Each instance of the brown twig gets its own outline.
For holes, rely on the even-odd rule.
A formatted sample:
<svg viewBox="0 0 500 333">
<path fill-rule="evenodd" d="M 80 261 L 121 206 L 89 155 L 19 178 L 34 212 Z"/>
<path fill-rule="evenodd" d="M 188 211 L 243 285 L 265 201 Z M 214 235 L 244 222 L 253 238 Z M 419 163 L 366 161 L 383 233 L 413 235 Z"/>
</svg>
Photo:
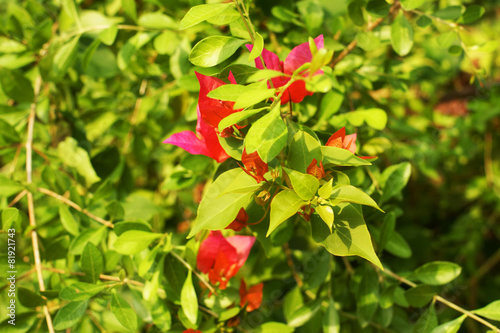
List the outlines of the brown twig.
<svg viewBox="0 0 500 333">
<path fill-rule="evenodd" d="M 211 293 L 217 295 L 217 293 L 215 289 L 197 272 L 193 269 L 189 263 L 188 263 L 176 253 L 174 252 L 176 251 L 171 251 L 170 253 L 185 266 L 188 270 L 192 271 L 199 280 L 209 289 Z"/>
<path fill-rule="evenodd" d="M 491 329 L 495 332 L 500 333 L 500 329 L 490 323 L 482 318 L 467 310 L 453 303 L 438 295 L 433 295 L 433 299 L 455 310 L 464 314 L 470 318 L 475 320 Z M 416 284 L 394 273 L 387 269 L 383 271 L 379 270 L 385 274 L 389 275 L 394 278 L 400 282 L 412 287 L 416 287 Z"/>
<path fill-rule="evenodd" d="M 26 144 L 26 169 L 27 183 L 32 184 L 32 158 L 33 136 L 37 102 L 42 83 L 42 79 L 39 75 L 35 80 L 34 93 L 34 99 L 30 109 L 30 113 L 28 119 L 28 128 Z M 35 265 L 35 269 L 37 273 L 38 282 L 40 291 L 45 291 L 40 253 L 37 233 L 33 194 L 29 191 L 27 192 L 28 206 L 28 214 L 30 226 L 32 227 L 31 234 L 34 259 Z M 48 308 L 46 305 L 42 307 L 45 315 L 47 326 L 50 333 L 54 333 L 54 330 L 50 313 Z"/>
<path fill-rule="evenodd" d="M 283 246 L 284 251 L 287 258 L 287 262 L 293 276 L 299 288 L 302 288 L 303 284 L 303 282 L 302 280 L 296 271 L 295 268 L 292 257 L 292 254 L 290 249 L 288 243 L 284 243 Z"/>
<path fill-rule="evenodd" d="M 114 225 L 109 221 L 103 219 L 91 213 L 74 202 L 50 190 L 43 188 L 37 188 L 38 191 L 42 193 L 52 197 L 70 206 L 76 210 L 84 214 L 98 222 L 108 227 L 113 228 L 114 228 Z"/>
<path fill-rule="evenodd" d="M 9 203 L 8 207 L 10 207 L 14 206 L 18 202 L 26 195 L 28 191 L 26 189 L 22 191 Z"/>
<path fill-rule="evenodd" d="M 332 68 L 350 53 L 352 52 L 357 45 L 357 41 L 353 40 L 339 55 L 339 56 L 334 59 L 330 65 Z M 385 19 L 385 17 L 381 18 L 379 18 L 371 23 L 367 25 L 366 31 L 368 32 L 373 30 L 382 23 Z M 399 1 L 395 1 L 391 8 L 390 9 L 388 17 L 392 16 L 393 15 L 399 10 L 400 6 L 400 5 Z"/>
</svg>

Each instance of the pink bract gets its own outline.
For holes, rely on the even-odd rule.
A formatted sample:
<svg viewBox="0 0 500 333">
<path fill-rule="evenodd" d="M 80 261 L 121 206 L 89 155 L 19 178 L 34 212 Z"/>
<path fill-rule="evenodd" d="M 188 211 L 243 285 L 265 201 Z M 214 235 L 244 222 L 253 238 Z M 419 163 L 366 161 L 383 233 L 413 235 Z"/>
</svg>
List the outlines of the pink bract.
<svg viewBox="0 0 500 333">
<path fill-rule="evenodd" d="M 178 133 L 172 135 L 162 143 L 166 143 L 175 145 L 183 149 L 192 154 L 199 155 L 204 155 L 216 160 L 219 164 L 229 158 L 229 156 L 224 150 L 220 144 L 215 129 L 207 124 L 202 118 L 199 107 L 198 106 L 197 111 L 198 120 L 196 128 L 196 133 L 189 131 L 185 131 Z"/>
<path fill-rule="evenodd" d="M 308 41 L 293 48 L 283 63 L 277 55 L 265 49 L 263 50 L 262 55 L 265 65 L 264 67 L 259 57 L 254 60 L 257 68 L 261 69 L 265 68 L 282 72 L 285 74 L 290 75 L 297 69 L 304 64 L 312 61 L 312 56 Z M 286 89 L 281 98 L 281 105 L 286 104 L 290 100 L 295 103 L 299 103 L 303 100 L 305 96 L 314 94 L 311 92 L 307 91 L 306 86 L 304 81 L 300 80 L 293 83 Z M 289 82 L 290 78 L 283 76 L 281 77 L 273 78 L 272 81 L 274 88 L 282 87 Z M 323 34 L 314 39 L 317 48 L 319 49 L 324 47 Z M 320 69 L 314 73 L 314 75 L 323 74 Z M 251 51 L 254 45 L 248 44 L 247 48 Z"/>
</svg>

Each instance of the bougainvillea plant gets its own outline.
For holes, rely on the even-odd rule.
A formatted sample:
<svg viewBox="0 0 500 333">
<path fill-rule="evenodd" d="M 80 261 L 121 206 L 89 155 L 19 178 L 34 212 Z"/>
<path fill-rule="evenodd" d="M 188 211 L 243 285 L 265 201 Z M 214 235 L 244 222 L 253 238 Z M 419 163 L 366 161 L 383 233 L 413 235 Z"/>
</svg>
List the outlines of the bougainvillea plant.
<svg viewBox="0 0 500 333">
<path fill-rule="evenodd" d="M 0 332 L 296 333 L 381 332 L 500 332 L 492 321 L 500 320 L 499 281 L 493 275 L 500 261 L 498 217 L 500 213 L 500 162 L 493 152 L 500 127 L 499 95 L 474 89 L 488 87 L 483 74 L 498 63 L 498 36 L 497 5 L 459 0 L 289 0 L 131 1 L 19 0 L 0 3 L 0 241 L 7 243 L 0 255 L 2 276 Z M 477 95 L 468 101 L 455 99 L 461 88 Z M 462 180 L 480 171 L 485 173 L 464 186 Z M 471 26 L 488 10 L 483 26 Z"/>
</svg>

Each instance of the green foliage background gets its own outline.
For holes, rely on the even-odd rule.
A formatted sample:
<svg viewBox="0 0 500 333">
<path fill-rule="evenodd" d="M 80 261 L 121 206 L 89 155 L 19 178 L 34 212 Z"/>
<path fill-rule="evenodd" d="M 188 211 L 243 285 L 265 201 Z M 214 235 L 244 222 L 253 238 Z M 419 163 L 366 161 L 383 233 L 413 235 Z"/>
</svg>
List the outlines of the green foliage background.
<svg viewBox="0 0 500 333">
<path fill-rule="evenodd" d="M 0 324 L 1 332 L 46 332 L 41 304 L 48 304 L 58 330 L 73 326 L 75 332 L 121 331 L 182 331 L 186 325 L 179 312 L 180 292 L 188 271 L 169 251 L 172 243 L 189 265 L 195 267 L 196 240 L 186 242 L 190 224 L 194 220 L 205 182 L 236 164 L 230 161 L 218 167 L 206 156 L 193 156 L 162 141 L 171 134 L 194 127 L 199 86 L 194 71 L 209 75 L 228 72 L 229 64 L 253 65 L 242 47 L 226 61 L 211 68 L 195 68 L 188 59 L 192 47 L 204 37 L 230 34 L 247 40 L 247 33 L 232 12 L 179 32 L 179 23 L 189 8 L 202 1 L 148 0 L 71 1 L 2 0 L 0 4 L 0 207 L 2 211 L 2 248 L 7 242 L 9 228 L 16 228 L 18 327 Z M 461 276 L 437 292 L 466 309 L 476 309 L 500 299 L 500 142 L 499 1 L 401 1 L 408 8 L 414 3 L 418 10 L 435 16 L 429 17 L 408 10 L 407 21 L 392 23 L 404 35 L 411 24 L 414 42 L 404 37 L 391 48 L 391 23 L 387 20 L 372 32 L 365 32 L 366 24 L 389 15 L 386 1 L 294 1 L 257 1 L 250 5 L 252 19 L 268 47 L 282 56 L 295 46 L 323 32 L 326 46 L 338 55 L 355 39 L 359 45 L 334 67 L 334 88 L 324 94 L 317 93 L 295 107 L 298 121 L 327 136 L 344 125 L 350 133 L 357 132 L 362 154 L 380 156 L 373 166 L 346 170 L 352 184 L 364 188 L 389 215 L 366 209 L 365 218 L 384 265 L 408 279 L 419 278 L 413 270 L 430 261 L 450 261 L 462 267 Z M 362 260 L 325 256 L 325 251 L 311 248 L 305 226 L 291 223 L 272 236 L 269 258 L 260 245 L 253 249 L 245 272 L 250 283 L 265 281 L 264 302 L 269 301 L 271 311 L 261 311 L 259 319 L 246 318 L 248 326 L 258 326 L 263 322 L 287 322 L 298 332 L 320 332 L 321 317 L 335 311 L 325 307 L 311 312 L 308 322 L 291 324 L 294 308 L 280 305 L 300 303 L 282 246 L 289 245 L 307 289 L 319 294 L 325 281 L 341 308 L 342 332 L 412 331 L 420 315 L 424 303 L 409 304 L 398 284 L 380 284 L 374 270 Z M 40 293 L 35 271 L 26 195 L 10 209 L 9 205 L 23 189 L 33 194 L 46 291 Z M 129 253 L 115 249 L 115 239 L 130 230 L 153 231 L 162 237 L 160 247 L 141 252 L 149 243 Z M 101 273 L 110 277 L 92 300 L 61 297 L 62 290 L 76 282 L 96 283 Z M 33 144 L 33 183 L 26 180 L 28 118 L 32 105 L 36 108 Z M 474 11 L 468 16 L 438 10 L 454 6 L 484 5 L 484 15 L 476 21 Z M 116 225 L 114 231 L 42 190 L 58 194 L 94 215 Z M 2 304 L 7 304 L 7 257 L 1 249 Z M 396 222 L 391 245 L 381 246 L 380 234 L 392 218 Z M 456 311 L 438 307 L 440 324 L 456 318 Z M 484 326 L 467 319 L 461 331 L 484 332 Z M 386 111 L 372 118 L 350 111 L 374 108 Z M 376 298 L 380 306 L 363 308 L 360 294 Z M 70 303 L 72 316 L 57 320 L 58 310 Z M 205 333 L 225 324 L 207 320 L 201 328 Z M 100 259 L 95 267 L 88 268 L 88 258 Z M 268 326 L 254 332 L 267 332 L 277 328 Z M 237 79 L 245 74 L 232 67 Z M 0 312 L 4 320 L 7 312 L 3 306 Z M 315 269 L 308 268 L 307 262 L 316 263 Z M 275 300 L 272 291 L 281 291 Z"/>
</svg>

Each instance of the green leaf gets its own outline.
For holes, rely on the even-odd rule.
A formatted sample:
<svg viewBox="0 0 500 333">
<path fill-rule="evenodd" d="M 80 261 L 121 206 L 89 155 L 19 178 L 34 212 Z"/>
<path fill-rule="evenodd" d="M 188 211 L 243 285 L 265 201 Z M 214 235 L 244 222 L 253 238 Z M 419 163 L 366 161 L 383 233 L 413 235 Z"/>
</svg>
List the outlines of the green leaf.
<svg viewBox="0 0 500 333">
<path fill-rule="evenodd" d="M 217 15 L 228 8 L 233 4 L 231 3 L 227 4 L 205 4 L 192 7 L 186 14 L 181 21 L 180 25 L 179 30 L 182 30 L 188 28 L 204 21 L 208 19 Z"/>
<path fill-rule="evenodd" d="M 254 192 L 262 186 L 262 185 L 253 180 L 253 182 L 249 179 L 255 179 L 244 172 L 241 172 L 231 181 L 220 195 L 221 196 L 225 194 L 232 193 L 245 193 Z"/>
<path fill-rule="evenodd" d="M 156 256 L 163 244 L 159 243 L 153 248 L 141 262 L 137 271 L 138 275 L 142 277 L 149 271 L 151 267 L 154 263 L 156 258 Z"/>
<path fill-rule="evenodd" d="M 401 191 L 406 185 L 410 177 L 411 173 L 411 164 L 408 162 L 403 162 L 397 165 L 393 165 L 385 169 L 382 174 L 383 180 L 383 193 L 380 200 L 380 203 L 386 202 L 388 200 L 401 192 Z"/>
<path fill-rule="evenodd" d="M 61 221 L 61 223 L 66 231 L 68 231 L 71 235 L 75 236 L 79 235 L 79 226 L 77 222 L 67 206 L 63 204 L 62 203 L 59 207 L 59 214 Z"/>
<path fill-rule="evenodd" d="M 111 311 L 121 325 L 126 329 L 130 331 L 137 331 L 137 317 L 136 312 L 121 296 L 114 292 L 111 298 L 110 307 Z"/>
<path fill-rule="evenodd" d="M 73 284 L 62 289 L 59 294 L 59 298 L 70 301 L 80 301 L 88 299 L 92 297 L 108 287 L 108 285 L 104 284 L 99 285 L 82 282 L 77 282 Z"/>
<path fill-rule="evenodd" d="M 380 230 L 379 251 L 382 251 L 386 246 L 389 240 L 392 236 L 394 232 L 396 223 L 396 216 L 394 212 L 391 212 L 385 216 Z"/>
<path fill-rule="evenodd" d="M 21 226 L 22 217 L 21 216 L 18 209 L 16 208 L 10 207 L 12 208 L 7 208 L 2 211 L 2 230 L 7 233 L 9 229 L 13 228 L 17 230 L 19 230 Z"/>
<path fill-rule="evenodd" d="M 108 28 L 100 32 L 98 36 L 99 40 L 104 44 L 109 46 L 113 44 L 116 38 L 118 31 L 118 27 L 117 25 L 113 25 Z"/>
<path fill-rule="evenodd" d="M 371 51 L 376 49 L 380 47 L 381 43 L 379 39 L 373 33 L 369 32 L 359 32 L 356 37 L 357 42 L 359 47 L 366 51 Z"/>
<path fill-rule="evenodd" d="M 288 322 L 290 321 L 296 311 L 300 308 L 304 306 L 304 301 L 299 287 L 296 287 L 287 293 L 284 299 L 283 306 L 283 313 L 286 320 Z"/>
<path fill-rule="evenodd" d="M 256 32 L 254 37 L 255 37 L 252 50 L 249 55 L 248 60 L 250 62 L 252 61 L 261 55 L 262 52 L 264 47 L 264 41 L 262 36 L 257 32 Z"/>
<path fill-rule="evenodd" d="M 237 99 L 233 107 L 235 109 L 245 108 L 256 104 L 264 100 L 266 100 L 275 96 L 275 89 L 269 89 L 257 89 L 245 92 L 240 95 Z"/>
<path fill-rule="evenodd" d="M 335 147 L 325 146 L 320 147 L 323 157 L 323 165 L 331 164 L 339 166 L 354 166 L 371 165 L 371 163 L 364 159 L 358 157 L 346 149 Z"/>
<path fill-rule="evenodd" d="M 383 212 L 374 200 L 367 194 L 358 188 L 351 185 L 338 185 L 333 187 L 330 198 L 332 201 L 339 202 L 347 202 L 360 204 L 370 206 L 375 208 Z"/>
<path fill-rule="evenodd" d="M 427 0 L 401 0 L 401 6 L 406 10 L 412 10 L 417 8 L 424 4 Z"/>
<path fill-rule="evenodd" d="M 169 29 L 177 29 L 178 25 L 175 20 L 159 11 L 158 12 L 146 13 L 141 15 L 138 21 L 138 25 L 144 27 L 148 29 L 156 29 L 160 30 Z"/>
<path fill-rule="evenodd" d="M 226 128 L 236 124 L 250 117 L 263 111 L 269 109 L 267 108 L 260 108 L 256 109 L 249 109 L 238 112 L 233 113 L 221 120 L 218 127 L 219 131 L 221 132 Z"/>
<path fill-rule="evenodd" d="M 65 44 L 61 46 L 54 56 L 51 74 L 57 79 L 62 78 L 70 67 L 72 66 L 75 60 L 78 49 L 78 44 L 80 36 L 81 35 L 77 35 L 71 40 Z"/>
<path fill-rule="evenodd" d="M 482 308 L 472 311 L 473 312 L 488 319 L 500 321 L 500 300 L 498 300 L 493 302 Z"/>
<path fill-rule="evenodd" d="M 192 273 L 189 269 L 188 275 L 183 285 L 181 292 L 181 306 L 183 311 L 187 318 L 192 324 L 196 324 L 198 317 L 198 301 L 195 289 L 194 289 L 192 281 Z"/>
<path fill-rule="evenodd" d="M 292 216 L 304 205 L 308 202 L 303 200 L 293 191 L 285 190 L 280 192 L 272 199 L 270 211 L 270 222 L 269 229 L 266 235 L 267 238 L 279 225 Z"/>
<path fill-rule="evenodd" d="M 426 284 L 433 285 L 442 285 L 447 283 L 455 279 L 461 272 L 461 267 L 455 263 L 442 261 L 435 261 L 423 265 L 415 270 L 415 277 L 421 281 Z"/>
<path fill-rule="evenodd" d="M 236 307 L 229 309 L 221 313 L 218 319 L 219 323 L 220 322 L 226 321 L 236 316 L 241 310 L 239 307 Z"/>
<path fill-rule="evenodd" d="M 366 327 L 371 320 L 377 309 L 379 304 L 379 291 L 380 287 L 378 281 L 378 276 L 374 269 L 368 268 L 364 273 L 358 288 L 357 297 L 357 314 L 358 320 L 362 327 Z"/>
<path fill-rule="evenodd" d="M 322 198 L 327 199 L 330 197 L 333 186 L 332 187 L 333 181 L 333 179 L 332 178 L 329 182 L 320 187 L 318 191 L 318 195 Z"/>
<path fill-rule="evenodd" d="M 332 207 L 327 205 L 319 205 L 315 207 L 316 211 L 329 228 L 332 233 L 333 231 L 334 213 Z"/>
<path fill-rule="evenodd" d="M 409 304 L 415 307 L 422 307 L 429 303 L 433 298 L 435 294 L 436 296 L 437 291 L 435 287 L 427 285 L 419 285 L 405 291 L 404 295 Z"/>
<path fill-rule="evenodd" d="M 463 315 L 453 320 L 446 323 L 442 324 L 437 327 L 433 329 L 431 333 L 457 333 L 460 328 L 462 323 L 467 317 L 467 315 Z"/>
<path fill-rule="evenodd" d="M 344 99 L 344 95 L 342 92 L 332 89 L 324 95 L 321 101 L 320 112 L 319 110 L 320 118 L 319 123 L 326 120 L 330 119 L 331 116 L 339 111 L 340 108 Z"/>
<path fill-rule="evenodd" d="M 211 17 L 206 20 L 209 23 L 215 25 L 228 25 L 235 21 L 241 21 L 241 17 L 238 11 L 231 7 L 228 7 L 221 12 L 216 15 Z M 246 36 L 245 34 L 244 38 L 248 38 L 247 34 Z M 236 37 L 238 36 L 232 35 Z"/>
<path fill-rule="evenodd" d="M 433 23 L 432 19 L 427 16 L 420 16 L 417 21 L 417 25 L 422 28 L 425 28 L 429 26 Z"/>
<path fill-rule="evenodd" d="M 22 305 L 26 307 L 33 308 L 47 304 L 46 303 L 46 301 L 37 293 L 29 289 L 22 287 L 18 287 L 17 290 L 17 296 L 19 301 Z"/>
<path fill-rule="evenodd" d="M 283 72 L 269 69 L 262 69 L 257 71 L 250 74 L 247 79 L 248 82 L 255 82 L 264 80 L 268 80 L 274 78 L 283 76 Z"/>
<path fill-rule="evenodd" d="M 151 310 L 151 314 L 153 321 L 154 324 L 162 331 L 169 331 L 171 327 L 172 321 L 170 311 L 163 300 L 158 300 L 152 308 Z"/>
<path fill-rule="evenodd" d="M 237 168 L 225 172 L 216 179 L 205 194 L 198 208 L 198 212 L 197 219 L 192 229 L 187 238 L 190 238 L 203 229 L 214 230 L 221 230 L 228 226 L 236 217 L 240 209 L 247 206 L 252 200 L 253 193 L 229 193 L 221 195 L 225 190 L 240 174 L 245 172 L 239 168 Z M 256 180 L 249 176 L 245 177 L 243 175 L 242 180 L 241 187 L 256 185 Z"/>
<path fill-rule="evenodd" d="M 61 308 L 60 308 L 55 317 L 53 322 L 55 330 L 63 330 L 71 327 L 77 323 L 84 314 L 86 309 L 88 305 L 88 301 L 86 300 L 84 301 L 70 302 L 66 304 Z"/>
<path fill-rule="evenodd" d="M 249 154 L 257 151 L 262 160 L 267 163 L 274 159 L 282 150 L 286 144 L 288 130 L 280 115 L 280 106 L 276 107 L 267 114 L 252 124 L 252 125 L 246 136 L 245 141 L 246 150 Z"/>
<path fill-rule="evenodd" d="M 402 13 L 392 22 L 391 28 L 391 43 L 395 52 L 401 56 L 405 56 L 411 51 L 413 44 L 413 29 L 411 25 Z"/>
<path fill-rule="evenodd" d="M 469 5 L 471 6 L 467 6 L 465 11 L 462 15 L 460 21 L 461 23 L 466 24 L 470 24 L 474 22 L 480 18 L 484 15 L 485 11 L 484 7 L 477 5 Z"/>
<path fill-rule="evenodd" d="M 314 158 L 319 162 L 323 159 L 322 154 L 322 148 L 319 142 L 307 132 L 300 130 L 294 135 L 289 147 L 288 162 L 290 167 L 295 170 L 304 173 L 306 172 L 307 168 L 311 163 Z"/>
<path fill-rule="evenodd" d="M 152 229 L 150 224 L 146 221 L 141 219 L 136 219 L 138 220 L 120 222 L 115 224 L 114 231 L 117 236 L 120 236 L 127 231 L 134 230 L 141 230 L 147 232 L 152 232 Z"/>
<path fill-rule="evenodd" d="M 412 251 L 409 245 L 400 234 L 395 230 L 389 238 L 385 247 L 387 251 L 396 256 L 402 258 L 410 258 L 412 255 Z M 375 240 L 380 239 L 380 231 L 373 227 L 370 227 L 370 232 Z"/>
<path fill-rule="evenodd" d="M 365 22 L 363 10 L 364 2 L 360 0 L 355 0 L 348 5 L 348 13 L 350 18 L 355 25 L 361 26 L 365 24 Z"/>
<path fill-rule="evenodd" d="M 151 242 L 164 236 L 163 234 L 140 231 L 135 230 L 133 231 L 127 231 L 120 235 L 113 245 L 116 252 L 129 255 L 138 253 L 147 248 Z"/>
<path fill-rule="evenodd" d="M 137 21 L 137 11 L 136 4 L 134 0 L 122 0 L 122 6 L 124 11 L 126 15 L 134 21 L 134 22 Z"/>
<path fill-rule="evenodd" d="M 235 53 L 237 49 L 247 41 L 244 40 L 226 36 L 210 36 L 203 39 L 194 46 L 189 55 L 189 59 L 193 65 L 203 67 L 210 67 L 215 66 L 226 60 Z"/>
<path fill-rule="evenodd" d="M 284 333 L 290 333 L 294 332 L 294 328 L 282 323 L 276 322 L 267 322 L 257 327 L 252 330 L 253 333 L 277 333 L 275 332 Z"/>
<path fill-rule="evenodd" d="M 451 31 L 440 34 L 436 39 L 437 43 L 440 48 L 448 48 L 453 44 L 456 39 L 457 41 L 457 35 L 455 31 Z"/>
<path fill-rule="evenodd" d="M 310 304 L 306 304 L 294 311 L 288 321 L 288 325 L 292 327 L 298 327 L 303 325 L 313 318 L 316 313 L 320 310 L 321 306 L 321 299 L 317 299 Z"/>
<path fill-rule="evenodd" d="M 352 256 L 356 255 L 366 259 L 382 269 L 383 267 L 375 253 L 368 230 L 362 215 L 355 207 L 349 204 L 340 204 L 334 207 L 335 218 L 334 225 L 334 230 L 332 234 L 323 221 L 322 222 L 316 214 L 311 215 L 311 222 L 312 236 L 314 240 L 322 245 L 331 253 L 338 256 Z"/>
<path fill-rule="evenodd" d="M 79 147 L 77 141 L 71 137 L 67 137 L 64 141 L 60 142 L 57 148 L 58 154 L 64 165 L 75 168 L 78 173 L 85 178 L 86 181 L 89 186 L 99 181 L 100 181 L 100 177 L 98 177 L 90 161 L 89 155 L 87 153 L 83 148 Z"/>
<path fill-rule="evenodd" d="M 317 191 L 319 187 L 319 180 L 315 177 L 311 175 L 307 174 L 301 173 L 297 171 L 286 168 L 284 168 L 289 177 L 292 184 L 294 190 L 301 199 L 306 200 L 310 200 L 315 196 Z"/>
<path fill-rule="evenodd" d="M 302 18 L 306 25 L 309 35 L 316 35 L 323 23 L 324 13 L 321 5 L 315 2 L 309 1 L 299 1 L 297 4 L 297 8 L 300 13 Z"/>
<path fill-rule="evenodd" d="M 125 71 L 129 65 L 133 57 L 137 51 L 150 41 L 154 37 L 155 37 L 157 33 L 143 32 L 139 32 L 132 37 L 127 41 L 123 47 L 121 47 L 118 53 L 117 60 L 118 67 L 123 71 Z"/>
<path fill-rule="evenodd" d="M 462 6 L 449 6 L 444 8 L 437 11 L 437 12 L 433 13 L 433 16 L 445 20 L 452 20 L 452 21 L 456 20 L 461 17 L 462 11 Z"/>
<path fill-rule="evenodd" d="M 91 60 L 101 43 L 100 39 L 95 39 L 86 49 L 83 55 L 82 60 L 82 69 L 87 72 L 87 69 Z"/>
<path fill-rule="evenodd" d="M 334 300 L 330 297 L 325 315 L 323 317 L 322 325 L 323 331 L 321 332 L 326 333 L 340 333 L 340 323 L 341 323 L 338 311 L 337 311 Z"/>
<path fill-rule="evenodd" d="M 82 271 L 86 274 L 86 278 L 92 283 L 96 283 L 99 279 L 100 274 L 104 271 L 104 264 L 102 255 L 95 245 L 90 242 L 88 242 L 83 251 L 80 260 L 80 264 Z"/>
<path fill-rule="evenodd" d="M 370 0 L 367 5 L 366 8 L 367 12 L 371 14 L 376 17 L 383 17 L 388 16 L 391 5 L 384 0 Z"/>
<path fill-rule="evenodd" d="M 437 327 L 438 323 L 437 315 L 435 310 L 434 303 L 432 303 L 429 307 L 420 317 L 414 327 L 413 332 L 414 333 L 430 333 Z"/>
<path fill-rule="evenodd" d="M 253 90 L 261 88 L 261 84 L 255 85 L 249 85 L 229 84 L 225 84 L 227 85 L 222 85 L 211 91 L 207 95 L 208 97 L 225 101 L 231 101 L 235 102 L 241 94 L 248 92 L 252 92 Z M 237 112 L 232 114 L 233 115 L 241 112 Z"/>
<path fill-rule="evenodd" d="M 12 99 L 18 102 L 32 102 L 34 98 L 34 93 L 32 85 L 30 81 L 24 77 L 21 73 L 3 68 L 0 68 L 0 83 L 3 90 L 6 95 Z"/>
</svg>

